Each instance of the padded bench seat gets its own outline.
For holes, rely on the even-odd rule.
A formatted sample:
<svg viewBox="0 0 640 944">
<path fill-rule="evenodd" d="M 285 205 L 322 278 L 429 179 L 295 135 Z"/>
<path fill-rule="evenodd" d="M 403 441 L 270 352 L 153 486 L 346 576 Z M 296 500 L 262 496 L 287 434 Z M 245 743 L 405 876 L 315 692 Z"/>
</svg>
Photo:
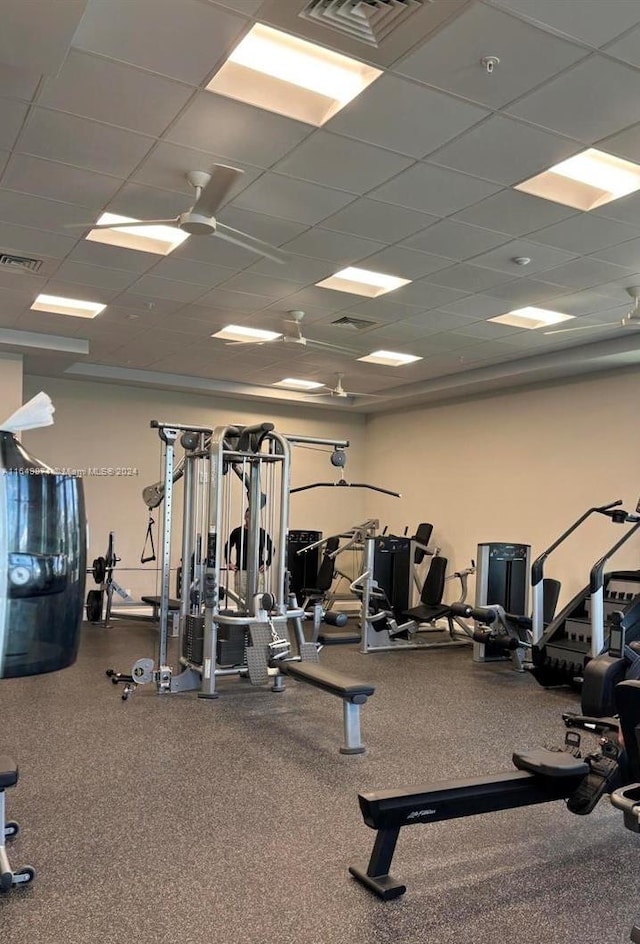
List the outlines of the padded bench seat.
<svg viewBox="0 0 640 944">
<path fill-rule="evenodd" d="M 141 599 L 142 602 L 159 609 L 161 605 L 161 596 L 142 596 Z M 168 599 L 169 606 L 168 607 L 169 611 L 179 611 L 181 606 L 180 601 L 173 599 Z"/>
<path fill-rule="evenodd" d="M 345 630 L 343 631 L 321 631 L 318 636 L 318 642 L 324 646 L 332 646 L 352 644 L 358 644 L 361 640 L 360 632 L 356 630 Z"/>
<path fill-rule="evenodd" d="M 539 748 L 527 751 L 513 753 L 513 762 L 517 769 L 536 774 L 540 774 L 546 777 L 574 777 L 578 775 L 585 775 L 589 773 L 589 764 L 583 759 L 579 759 L 564 751 L 553 751 L 543 748 Z"/>
<path fill-rule="evenodd" d="M 340 749 L 340 753 L 349 754 L 363 753 L 365 749 L 361 742 L 360 725 L 360 708 L 375 691 L 374 685 L 353 678 L 316 663 L 278 661 L 278 667 L 282 673 L 339 697 L 343 700 L 344 744 Z"/>
</svg>

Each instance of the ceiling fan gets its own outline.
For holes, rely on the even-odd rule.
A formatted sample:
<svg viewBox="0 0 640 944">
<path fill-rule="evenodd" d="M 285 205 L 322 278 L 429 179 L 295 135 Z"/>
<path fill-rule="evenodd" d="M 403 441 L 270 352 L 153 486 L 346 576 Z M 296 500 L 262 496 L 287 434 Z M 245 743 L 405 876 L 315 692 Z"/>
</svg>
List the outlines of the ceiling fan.
<svg viewBox="0 0 640 944">
<path fill-rule="evenodd" d="M 272 340 L 243 340 L 227 342 L 231 345 L 250 345 L 254 346 L 278 343 L 283 343 L 288 345 L 295 344 L 303 347 L 325 349 L 346 356 L 359 357 L 359 352 L 326 342 L 307 338 L 303 332 L 302 325 L 305 312 L 300 310 L 294 310 L 287 312 L 288 317 L 283 319 L 283 326 L 282 333 Z"/>
<path fill-rule="evenodd" d="M 552 335 L 577 331 L 594 330 L 604 328 L 640 328 L 640 286 L 631 286 L 626 288 L 627 294 L 634 300 L 632 308 L 625 314 L 621 320 L 615 322 L 601 323 L 593 325 L 578 326 L 570 328 L 550 330 L 543 333 L 546 335 Z"/>
<path fill-rule="evenodd" d="M 193 236 L 215 236 L 279 263 L 285 263 L 287 259 L 286 255 L 266 242 L 217 221 L 215 214 L 238 179 L 244 174 L 244 170 L 220 164 L 214 164 L 210 172 L 200 171 L 189 171 L 186 175 L 186 179 L 196 192 L 196 198 L 192 206 L 174 218 L 170 219 L 98 224 L 70 224 L 67 228 L 85 228 L 90 225 L 93 230 L 110 229 L 129 229 L 156 226 L 173 226 Z"/>
<path fill-rule="evenodd" d="M 321 397 L 348 398 L 352 397 L 383 398 L 382 395 L 363 393 L 359 393 L 345 390 L 343 386 L 344 373 L 335 373 L 336 381 L 335 386 L 329 387 L 323 391 L 319 390 L 316 392 L 308 394 L 310 396 Z"/>
</svg>

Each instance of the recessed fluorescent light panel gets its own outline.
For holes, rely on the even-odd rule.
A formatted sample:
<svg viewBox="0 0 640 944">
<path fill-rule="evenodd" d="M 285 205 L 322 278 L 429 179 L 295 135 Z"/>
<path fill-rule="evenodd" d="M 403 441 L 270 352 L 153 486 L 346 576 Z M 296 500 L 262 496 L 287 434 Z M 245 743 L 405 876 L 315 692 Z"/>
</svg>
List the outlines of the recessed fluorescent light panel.
<svg viewBox="0 0 640 944">
<path fill-rule="evenodd" d="M 517 185 L 515 189 L 585 211 L 594 209 L 640 189 L 640 166 L 596 149 L 591 148 L 552 167 L 547 171 Z"/>
<path fill-rule="evenodd" d="M 258 23 L 246 35 L 208 85 L 207 90 L 317 126 L 324 124 L 382 74 L 380 70 L 291 35 Z"/>
<path fill-rule="evenodd" d="M 211 337 L 224 340 L 242 342 L 272 341 L 282 336 L 280 333 L 271 331 L 242 326 L 233 325 L 229 325 L 219 331 L 211 335 Z"/>
<path fill-rule="evenodd" d="M 285 388 L 289 388 L 303 390 L 305 391 L 319 388 L 325 385 L 323 383 L 293 378 L 284 378 L 284 379 L 273 384 L 273 386 Z"/>
<path fill-rule="evenodd" d="M 410 280 L 400 278 L 364 269 L 353 267 L 347 267 L 328 278 L 316 284 L 317 286 L 374 298 L 392 291 L 409 284 Z"/>
<path fill-rule="evenodd" d="M 92 229 L 86 236 L 87 240 L 130 249 L 165 255 L 170 253 L 187 239 L 189 234 L 176 227 L 165 225 L 150 225 L 129 228 L 125 226 L 114 229 Z M 140 222 L 134 219 L 110 213 L 103 213 L 97 221 L 98 225 L 129 223 L 135 223 Z"/>
<path fill-rule="evenodd" d="M 514 310 L 508 313 L 488 319 L 491 322 L 508 325 L 516 328 L 535 329 L 551 325 L 560 323 L 567 320 L 571 320 L 574 316 L 554 311 L 533 307 L 525 307 L 525 308 Z"/>
<path fill-rule="evenodd" d="M 357 359 L 360 361 L 377 364 L 385 366 L 403 366 L 423 359 L 418 356 L 383 350 L 379 350 Z"/>
<path fill-rule="evenodd" d="M 31 306 L 31 310 L 47 312 L 85 318 L 94 318 L 106 308 L 105 304 L 44 294 L 39 294 Z"/>
</svg>

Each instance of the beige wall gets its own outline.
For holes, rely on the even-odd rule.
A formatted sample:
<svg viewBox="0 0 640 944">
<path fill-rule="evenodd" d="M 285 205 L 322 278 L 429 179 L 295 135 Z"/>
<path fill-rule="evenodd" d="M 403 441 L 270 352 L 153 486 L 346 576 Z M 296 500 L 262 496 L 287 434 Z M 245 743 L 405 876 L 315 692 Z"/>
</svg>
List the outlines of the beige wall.
<svg viewBox="0 0 640 944">
<path fill-rule="evenodd" d="M 620 373 L 540 389 L 536 388 L 462 403 L 369 418 L 367 429 L 367 465 L 369 477 L 387 481 L 404 495 L 395 508 L 390 524 L 399 529 L 407 522 L 431 521 L 435 524 L 434 537 L 450 560 L 452 569 L 466 566 L 481 541 L 519 541 L 532 544 L 534 556 L 552 543 L 559 534 L 588 507 L 621 498 L 632 511 L 640 493 L 640 452 L 637 408 L 640 386 L 637 373 Z M 563 581 L 563 600 L 587 583 L 590 566 L 622 535 L 622 529 L 599 517 L 588 523 L 551 558 L 546 573 Z M 615 558 L 617 569 L 640 567 L 640 542 L 635 535 Z M 370 512 L 376 505 L 368 498 Z"/>
<path fill-rule="evenodd" d="M 78 468 L 95 467 L 130 467 L 138 470 L 135 476 L 88 476 L 84 479 L 90 534 L 89 560 L 104 553 L 109 530 L 116 532 L 117 553 L 121 558 L 119 582 L 137 595 L 156 592 L 155 564 L 147 565 L 149 573 L 126 572 L 125 567 L 138 567 L 147 523 L 147 510 L 140 496 L 142 487 L 161 478 L 160 443 L 157 432 L 149 428 L 150 420 L 211 426 L 271 421 L 279 432 L 349 439 L 347 475 L 352 481 L 364 481 L 364 417 L 343 412 L 306 410 L 302 407 L 266 403 L 257 405 L 243 401 L 89 382 L 25 376 L 25 400 L 42 389 L 50 395 L 55 407 L 55 426 L 23 434 L 26 449 L 54 467 Z M 363 519 L 364 492 L 350 489 L 315 489 L 291 497 L 291 527 L 317 529 L 329 535 Z M 321 481 L 335 481 L 339 476 L 329 461 L 330 450 L 321 452 L 298 446 L 292 450 L 292 486 Z M 175 506 L 179 524 L 183 489 L 177 485 Z M 174 566 L 180 542 L 174 541 Z M 162 509 L 158 509 L 153 517 L 159 523 Z"/>
<path fill-rule="evenodd" d="M 0 354 L 0 424 L 21 406 L 23 402 L 22 390 L 23 386 L 23 360 L 20 354 Z"/>
</svg>

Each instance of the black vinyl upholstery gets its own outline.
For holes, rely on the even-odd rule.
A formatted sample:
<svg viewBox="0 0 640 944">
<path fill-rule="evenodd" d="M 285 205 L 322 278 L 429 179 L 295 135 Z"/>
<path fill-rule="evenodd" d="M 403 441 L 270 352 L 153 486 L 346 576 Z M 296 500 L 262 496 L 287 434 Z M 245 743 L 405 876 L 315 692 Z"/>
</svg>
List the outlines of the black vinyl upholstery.
<svg viewBox="0 0 640 944">
<path fill-rule="evenodd" d="M 432 560 L 422 588 L 419 605 L 407 611 L 402 615 L 423 622 L 430 622 L 446 615 L 449 610 L 449 605 L 441 603 L 444 592 L 445 577 L 448 561 L 446 557 L 434 556 Z"/>
<path fill-rule="evenodd" d="M 305 597 L 322 597 L 330 588 L 333 581 L 335 566 L 334 558 L 330 555 L 334 553 L 338 548 L 340 539 L 336 536 L 328 539 L 326 543 L 322 560 L 318 572 L 314 588 L 303 588 L 302 593 Z"/>
</svg>

